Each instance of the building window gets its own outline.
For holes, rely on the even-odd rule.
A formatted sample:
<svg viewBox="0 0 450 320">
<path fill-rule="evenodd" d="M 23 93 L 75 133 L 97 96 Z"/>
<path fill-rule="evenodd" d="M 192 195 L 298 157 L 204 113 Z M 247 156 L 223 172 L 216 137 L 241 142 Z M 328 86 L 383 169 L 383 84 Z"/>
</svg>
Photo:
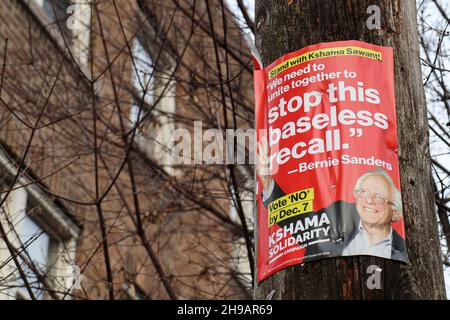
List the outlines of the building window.
<svg viewBox="0 0 450 320">
<path fill-rule="evenodd" d="M 73 279 L 70 279 L 74 264 L 74 250 L 68 249 L 70 240 L 59 237 L 54 228 L 42 218 L 45 214 L 45 210 L 30 196 L 25 187 L 18 184 L 9 193 L 1 208 L 0 219 L 9 242 L 14 248 L 18 263 L 25 276 L 33 294 L 36 299 L 46 299 L 51 298 L 50 290 L 55 296 L 62 295 L 71 289 L 68 283 L 73 283 Z M 0 241 L 0 299 L 27 299 L 31 298 L 24 281 L 3 237 Z"/>
<path fill-rule="evenodd" d="M 135 38 L 132 47 L 132 54 L 133 58 L 131 66 L 132 69 L 131 74 L 132 79 L 131 84 L 131 104 L 129 117 L 130 121 L 130 128 L 134 130 L 137 125 L 135 139 L 135 141 L 138 147 L 151 156 L 154 152 L 155 128 L 157 124 L 152 122 L 147 112 L 154 102 L 154 66 L 153 61 L 149 53 L 144 47 L 139 38 Z"/>
<path fill-rule="evenodd" d="M 24 248 L 23 252 L 27 259 L 32 262 L 39 272 L 45 276 L 49 271 L 47 267 L 48 265 L 50 242 L 55 240 L 50 237 L 37 223 L 24 212 L 23 214 L 19 214 L 22 219 L 14 224 L 19 238 L 18 248 Z M 45 288 L 36 275 L 23 259 L 18 259 L 21 263 L 21 267 L 27 276 L 27 280 L 32 288 L 33 293 L 36 299 L 44 299 Z M 29 298 L 28 293 L 24 290 L 25 286 L 23 279 L 19 277 L 17 280 L 19 295 Z"/>
<path fill-rule="evenodd" d="M 68 9 L 71 4 L 71 0 L 34 0 L 43 11 L 50 22 L 56 26 L 60 29 L 64 36 L 69 37 L 71 33 L 67 27 L 67 20 L 69 16 Z"/>
<path fill-rule="evenodd" d="M 170 155 L 171 145 L 173 144 L 174 118 L 176 103 L 176 83 L 172 75 L 173 69 L 170 61 L 161 56 L 158 60 L 160 66 L 164 66 L 164 69 L 156 67 L 155 63 L 150 53 L 157 51 L 144 45 L 158 45 L 155 43 L 150 43 L 140 39 L 136 38 L 133 43 L 133 47 L 132 52 L 133 56 L 132 73 L 133 98 L 130 110 L 130 119 L 131 127 L 139 122 L 139 134 L 136 139 L 137 145 L 150 157 L 161 165 L 166 166 L 167 173 L 172 174 L 173 169 Z M 142 117 L 146 117 L 146 121 L 139 121 Z"/>
<path fill-rule="evenodd" d="M 34 296 L 38 299 L 42 299 L 43 295 L 42 285 L 28 263 L 32 262 L 39 273 L 45 275 L 47 272 L 47 267 L 50 237 L 29 215 L 27 205 L 28 196 L 25 188 L 19 188 L 10 192 L 7 197 L 2 208 L 2 217 L 1 222 L 5 231 L 9 241 L 20 253 L 18 260 L 20 267 L 26 276 L 27 281 L 32 289 Z M 19 274 L 17 266 L 13 260 L 4 240 L 0 240 L 0 255 L 3 259 L 0 284 L 2 287 L 1 293 L 10 297 L 21 297 L 26 299 L 30 297 L 25 287 L 25 283 Z"/>
<path fill-rule="evenodd" d="M 144 103 L 142 107 L 144 109 L 140 112 L 141 118 L 144 113 L 146 105 L 151 106 L 154 102 L 154 87 L 155 83 L 154 78 L 154 63 L 149 53 L 143 46 L 138 37 L 133 41 L 132 52 L 134 63 L 132 67 L 133 100 L 130 113 L 130 120 L 132 124 L 136 124 L 138 120 L 139 109 L 142 101 L 142 97 L 144 97 Z"/>
<path fill-rule="evenodd" d="M 88 74 L 86 69 L 89 59 L 90 33 L 91 31 L 91 0 L 30 0 L 29 4 L 35 15 L 46 28 L 49 33 L 63 49 L 71 51 L 71 55 L 86 74 Z"/>
</svg>

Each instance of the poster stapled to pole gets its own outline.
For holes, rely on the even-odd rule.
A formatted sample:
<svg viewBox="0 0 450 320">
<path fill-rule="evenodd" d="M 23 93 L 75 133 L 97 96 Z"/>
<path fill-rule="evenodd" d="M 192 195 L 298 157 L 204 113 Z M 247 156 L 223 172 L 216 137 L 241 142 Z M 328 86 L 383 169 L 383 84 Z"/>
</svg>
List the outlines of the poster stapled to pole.
<svg viewBox="0 0 450 320">
<path fill-rule="evenodd" d="M 258 281 L 260 281 L 285 267 L 319 259 L 340 256 L 368 255 L 408 262 L 406 248 L 399 173 L 396 114 L 392 48 L 378 46 L 358 41 L 341 41 L 312 45 L 285 55 L 264 68 L 254 70 L 257 138 L 258 145 L 257 158 Z"/>
</svg>

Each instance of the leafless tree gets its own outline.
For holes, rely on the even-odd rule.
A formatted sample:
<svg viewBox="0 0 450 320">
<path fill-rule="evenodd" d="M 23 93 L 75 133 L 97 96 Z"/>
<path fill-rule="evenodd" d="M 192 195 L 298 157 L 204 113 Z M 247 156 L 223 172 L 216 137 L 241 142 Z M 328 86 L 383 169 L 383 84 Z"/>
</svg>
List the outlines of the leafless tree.
<svg viewBox="0 0 450 320">
<path fill-rule="evenodd" d="M 418 15 L 423 73 L 428 103 L 428 112 L 430 131 L 430 140 L 433 168 L 433 176 L 435 187 L 436 208 L 439 222 L 442 247 L 444 270 L 448 269 L 449 263 L 450 226 L 449 221 L 450 209 L 448 205 L 450 200 L 449 193 L 449 174 L 450 122 L 450 100 L 449 85 L 450 67 L 449 63 L 450 45 L 450 9 L 445 2 L 436 0 L 420 1 L 418 6 L 419 10 Z"/>
<path fill-rule="evenodd" d="M 203 150 L 214 150 L 208 154 L 214 159 L 222 159 L 226 145 L 215 135 L 203 134 L 214 128 L 226 136 L 227 129 L 252 129 L 254 119 L 252 65 L 245 37 L 252 39 L 255 27 L 249 4 L 241 0 L 88 0 L 75 2 L 51 0 L 8 1 L 0 5 L 0 16 L 10 24 L 0 30 L 0 140 L 2 144 L 1 184 L 0 255 L 0 295 L 17 297 L 17 287 L 25 298 L 80 299 L 168 299 L 191 298 L 217 299 L 251 298 L 254 271 L 253 228 L 254 171 L 250 144 L 231 137 L 233 151 L 244 150 L 247 161 L 243 164 L 211 163 L 201 158 Z M 441 111 L 449 110 L 448 75 L 448 9 L 439 1 L 423 1 L 419 7 L 420 38 L 423 50 L 424 80 L 430 103 L 429 113 L 432 142 L 440 141 L 433 154 L 437 209 L 445 247 L 450 237 L 448 194 L 450 162 L 445 160 L 449 148 L 448 120 Z M 185 141 L 191 148 L 180 155 L 186 163 L 173 164 L 173 146 Z M 50 209 L 61 213 L 69 227 L 63 232 L 56 219 L 48 219 Z M 33 244 L 50 246 L 45 250 L 46 264 L 36 260 Z M 20 221 L 33 220 L 37 226 L 32 233 L 24 236 Z M 20 206 L 21 189 L 28 193 L 28 204 Z M 428 16 L 427 9 L 434 6 L 439 15 Z M 201 140 L 201 152 L 196 152 L 195 140 Z M 449 264 L 448 252 L 443 258 L 444 264 Z M 7 2 L 16 10 L 7 10 Z M 74 277 L 71 269 L 78 270 Z"/>
</svg>

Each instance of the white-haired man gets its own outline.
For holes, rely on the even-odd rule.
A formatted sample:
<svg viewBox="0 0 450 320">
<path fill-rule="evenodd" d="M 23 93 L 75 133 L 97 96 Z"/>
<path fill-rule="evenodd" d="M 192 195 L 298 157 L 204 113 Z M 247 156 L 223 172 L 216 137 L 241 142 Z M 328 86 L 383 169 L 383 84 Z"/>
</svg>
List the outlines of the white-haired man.
<svg viewBox="0 0 450 320">
<path fill-rule="evenodd" d="M 407 261 L 404 239 L 391 227 L 391 223 L 397 221 L 401 218 L 402 214 L 401 194 L 387 173 L 384 170 L 378 169 L 366 173 L 359 178 L 355 184 L 354 193 L 356 201 L 356 209 L 359 220 L 354 231 L 347 241 L 343 250 L 342 255 L 346 256 L 353 255 L 372 255 L 391 259 Z"/>
</svg>

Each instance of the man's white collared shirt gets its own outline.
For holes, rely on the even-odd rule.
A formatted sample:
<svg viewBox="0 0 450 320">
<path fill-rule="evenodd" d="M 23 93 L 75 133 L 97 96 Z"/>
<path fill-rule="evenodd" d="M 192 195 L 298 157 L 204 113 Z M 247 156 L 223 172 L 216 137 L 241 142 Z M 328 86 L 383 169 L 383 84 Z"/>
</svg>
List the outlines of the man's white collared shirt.
<svg viewBox="0 0 450 320">
<path fill-rule="evenodd" d="M 357 255 L 369 255 L 378 256 L 384 258 L 391 258 L 392 252 L 392 241 L 393 237 L 392 228 L 390 228 L 390 232 L 387 237 L 373 244 L 370 244 L 369 237 L 360 220 L 358 232 L 348 245 L 344 248 L 343 253 L 344 256 Z"/>
</svg>

